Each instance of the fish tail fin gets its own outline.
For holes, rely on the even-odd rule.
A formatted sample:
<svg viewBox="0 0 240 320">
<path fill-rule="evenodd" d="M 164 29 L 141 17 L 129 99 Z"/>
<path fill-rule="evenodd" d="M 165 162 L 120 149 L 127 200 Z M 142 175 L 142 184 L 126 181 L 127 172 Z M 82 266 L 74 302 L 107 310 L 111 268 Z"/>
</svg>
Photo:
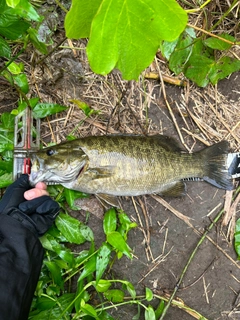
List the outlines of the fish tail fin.
<svg viewBox="0 0 240 320">
<path fill-rule="evenodd" d="M 233 188 L 232 178 L 228 170 L 227 163 L 227 156 L 229 145 L 227 141 L 222 141 L 215 144 L 200 151 L 200 153 L 204 160 L 205 172 L 203 177 L 203 180 L 219 188 L 227 190 L 232 190 Z"/>
</svg>

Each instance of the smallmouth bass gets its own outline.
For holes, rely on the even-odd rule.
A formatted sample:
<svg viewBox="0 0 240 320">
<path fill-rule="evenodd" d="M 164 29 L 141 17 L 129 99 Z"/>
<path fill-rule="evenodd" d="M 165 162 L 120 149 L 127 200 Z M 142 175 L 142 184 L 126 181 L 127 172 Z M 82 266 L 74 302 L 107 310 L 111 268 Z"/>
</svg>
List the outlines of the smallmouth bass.
<svg viewBox="0 0 240 320">
<path fill-rule="evenodd" d="M 162 135 L 151 136 L 129 135 L 108 135 L 106 136 L 91 136 L 70 141 L 46 148 L 31 155 L 32 165 L 30 177 L 30 182 L 33 186 L 40 181 L 60 184 L 67 188 L 95 195 L 109 204 L 116 206 L 115 196 L 135 196 L 155 193 L 168 196 L 180 196 L 185 194 L 185 188 L 184 179 L 195 178 L 201 178 L 217 187 L 229 190 L 233 188 L 230 174 L 228 172 L 227 165 L 228 141 L 223 141 L 191 154 L 184 152 L 173 138 Z"/>
</svg>

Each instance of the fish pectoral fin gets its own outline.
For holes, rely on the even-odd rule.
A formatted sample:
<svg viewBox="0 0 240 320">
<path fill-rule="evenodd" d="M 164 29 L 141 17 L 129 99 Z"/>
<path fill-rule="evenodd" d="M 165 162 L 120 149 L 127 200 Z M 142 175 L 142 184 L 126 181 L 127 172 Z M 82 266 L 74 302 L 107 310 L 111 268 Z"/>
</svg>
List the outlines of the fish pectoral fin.
<svg viewBox="0 0 240 320">
<path fill-rule="evenodd" d="M 179 197 L 184 196 L 186 193 L 186 186 L 184 182 L 182 181 L 178 181 L 174 183 L 171 183 L 168 188 L 168 185 L 165 190 L 160 193 L 162 196 Z"/>
<path fill-rule="evenodd" d="M 107 194 L 103 194 L 99 193 L 95 195 L 102 204 L 104 207 L 105 208 L 107 209 L 111 206 L 115 207 L 119 207 L 119 205 L 117 197 Z"/>
<path fill-rule="evenodd" d="M 110 177 L 114 174 L 113 173 L 115 167 L 113 166 L 106 166 L 102 167 L 90 168 L 86 171 L 91 174 L 93 180 L 94 179 L 108 178 Z"/>
</svg>

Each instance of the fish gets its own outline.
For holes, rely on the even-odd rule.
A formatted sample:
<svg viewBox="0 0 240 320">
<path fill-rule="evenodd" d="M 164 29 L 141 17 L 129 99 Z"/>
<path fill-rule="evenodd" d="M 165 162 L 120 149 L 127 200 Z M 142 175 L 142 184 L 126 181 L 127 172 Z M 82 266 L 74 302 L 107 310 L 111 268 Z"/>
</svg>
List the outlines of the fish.
<svg viewBox="0 0 240 320">
<path fill-rule="evenodd" d="M 66 188 L 96 195 L 100 201 L 113 206 L 118 206 L 117 196 L 136 196 L 150 194 L 158 194 L 162 196 L 183 196 L 186 192 L 185 180 L 201 179 L 219 188 L 229 190 L 233 188 L 232 179 L 227 167 L 227 157 L 229 146 L 228 141 L 222 141 L 193 153 L 185 152 L 174 138 L 164 135 L 143 136 L 139 135 L 122 135 L 89 136 L 51 146 L 31 154 L 31 160 L 32 166 L 29 181 L 32 186 L 41 181 L 50 184 L 60 184 Z"/>
</svg>

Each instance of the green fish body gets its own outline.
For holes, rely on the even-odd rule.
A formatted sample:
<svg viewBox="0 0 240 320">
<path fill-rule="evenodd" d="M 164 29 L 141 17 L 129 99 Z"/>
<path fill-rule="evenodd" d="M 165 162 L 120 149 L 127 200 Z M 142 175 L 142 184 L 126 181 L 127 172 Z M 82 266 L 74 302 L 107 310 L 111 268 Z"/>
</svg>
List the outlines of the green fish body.
<svg viewBox="0 0 240 320">
<path fill-rule="evenodd" d="M 48 183 L 58 183 L 70 189 L 77 190 L 87 193 L 94 194 L 113 205 L 113 196 L 133 196 L 156 193 L 163 195 L 177 196 L 185 194 L 184 180 L 192 178 L 200 178 L 220 188 L 232 189 L 231 177 L 228 172 L 226 164 L 228 148 L 228 143 L 223 141 L 197 152 L 191 154 L 184 152 L 173 138 L 161 135 L 155 136 L 123 135 L 109 135 L 105 136 L 91 136 L 62 143 L 42 150 L 32 154 L 32 167 L 30 181 L 33 186 L 40 181 Z"/>
</svg>

